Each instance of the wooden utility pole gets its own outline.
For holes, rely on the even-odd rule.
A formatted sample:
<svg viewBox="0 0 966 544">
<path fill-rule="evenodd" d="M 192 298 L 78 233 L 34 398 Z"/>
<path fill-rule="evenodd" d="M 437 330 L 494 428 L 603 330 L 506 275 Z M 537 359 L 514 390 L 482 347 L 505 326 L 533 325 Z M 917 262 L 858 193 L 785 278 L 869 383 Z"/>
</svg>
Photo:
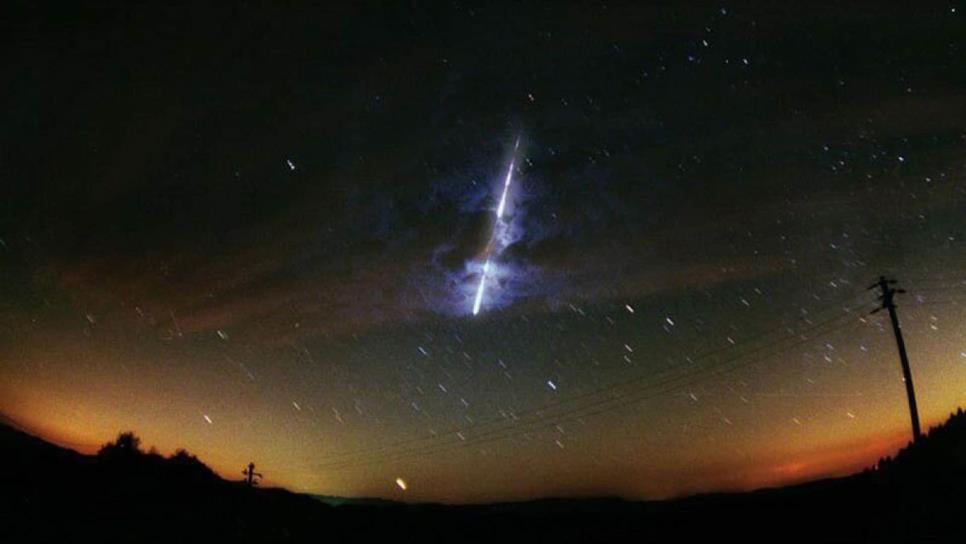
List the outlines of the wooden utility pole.
<svg viewBox="0 0 966 544">
<path fill-rule="evenodd" d="M 905 293 L 904 289 L 897 289 L 892 286 L 897 283 L 895 279 L 888 279 L 884 276 L 880 276 L 879 280 L 868 289 L 880 289 L 880 298 L 882 305 L 871 313 L 875 313 L 883 309 L 888 310 L 898 349 L 909 406 L 913 433 L 913 440 L 918 441 L 921 437 L 921 432 L 917 405 L 910 366 L 897 314 L 894 299 L 895 294 Z"/>
<path fill-rule="evenodd" d="M 250 462 L 246 470 L 242 470 L 242 474 L 246 476 L 246 482 L 249 487 L 256 486 L 257 482 L 256 478 L 261 478 L 262 474 L 255 472 L 255 464 L 252 462 Z"/>
</svg>

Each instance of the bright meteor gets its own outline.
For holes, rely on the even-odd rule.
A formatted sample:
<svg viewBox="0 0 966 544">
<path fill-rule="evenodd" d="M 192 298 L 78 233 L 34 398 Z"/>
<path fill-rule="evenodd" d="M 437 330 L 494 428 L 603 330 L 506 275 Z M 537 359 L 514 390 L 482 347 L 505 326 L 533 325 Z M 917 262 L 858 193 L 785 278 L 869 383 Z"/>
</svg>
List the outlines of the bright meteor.
<svg viewBox="0 0 966 544">
<path fill-rule="evenodd" d="M 493 242 L 498 230 L 499 223 L 502 221 L 508 192 L 511 185 L 516 156 L 521 138 L 518 136 L 515 143 L 514 150 L 505 178 L 502 193 L 496 213 L 496 220 L 486 252 L 486 259 L 483 266 L 479 284 L 477 288 L 472 311 L 473 315 L 478 315 L 481 306 L 485 289 L 485 284 L 489 270 L 490 264 L 490 257 L 494 244 Z"/>
<path fill-rule="evenodd" d="M 473 307 L 473 315 L 477 315 L 479 311 L 482 300 L 485 282 L 490 262 L 488 257 L 484 264 L 479 284 L 477 289 Z"/>
</svg>

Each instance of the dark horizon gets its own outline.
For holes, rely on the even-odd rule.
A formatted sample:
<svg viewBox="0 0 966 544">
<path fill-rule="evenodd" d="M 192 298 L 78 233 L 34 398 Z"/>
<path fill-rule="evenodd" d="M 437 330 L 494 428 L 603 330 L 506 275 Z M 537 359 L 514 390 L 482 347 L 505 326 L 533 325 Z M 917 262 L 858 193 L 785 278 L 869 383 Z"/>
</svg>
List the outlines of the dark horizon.
<svg viewBox="0 0 966 544">
<path fill-rule="evenodd" d="M 275 489 L 308 495 L 332 506 L 343 504 L 366 504 L 357 501 L 381 501 L 421 505 L 478 506 L 549 501 L 610 500 L 656 502 L 672 502 L 724 495 L 739 495 L 789 489 L 840 479 L 846 480 L 878 469 L 883 460 L 890 461 L 900 453 L 912 447 L 914 442 L 910 436 L 897 439 L 897 445 L 885 448 L 884 454 L 869 463 L 848 467 L 826 474 L 815 474 L 759 487 L 714 488 L 660 497 L 632 496 L 589 492 L 584 494 L 535 496 L 499 501 L 446 502 L 442 501 L 412 501 L 404 494 L 395 497 L 373 496 L 342 496 L 293 490 L 275 483 L 260 472 L 256 486 L 260 489 Z M 24 425 L 0 412 L 0 425 L 4 426 L 57 447 L 91 458 L 101 457 L 105 448 L 117 442 L 124 434 L 134 435 L 139 443 L 138 452 L 143 456 L 155 456 L 170 459 L 181 453 L 194 456 L 193 452 L 177 446 L 166 452 L 159 451 L 154 445 L 143 443 L 137 430 L 119 431 L 111 440 L 98 444 L 64 443 L 44 436 L 42 432 Z M 221 471 L 209 466 L 203 458 L 197 458 L 201 465 L 226 482 L 245 484 L 247 476 L 241 471 L 233 470 Z M 962 415 L 963 407 L 948 413 L 938 424 L 924 426 L 923 436 L 927 437 L 958 414 Z M 256 464 L 259 470 L 266 470 L 262 464 Z"/>
<path fill-rule="evenodd" d="M 966 402 L 966 65 L 963 10 L 947 2 L 866 8 L 805 3 L 646 5 L 503 3 L 434 5 L 363 3 L 339 6 L 12 6 L 4 26 L 6 120 L 0 130 L 0 411 L 57 443 L 96 447 L 129 428 L 164 454 L 184 446 L 226 476 L 257 460 L 268 482 L 300 492 L 454 503 L 597 495 L 656 498 L 727 489 L 742 490 L 853 472 L 894 451 L 910 438 L 910 415 L 892 327 L 869 286 L 885 274 L 907 291 L 896 298 L 924 429 Z"/>
<path fill-rule="evenodd" d="M 292 493 L 283 489 L 262 487 L 257 480 L 227 481 L 217 477 L 201 460 L 183 449 L 168 457 L 144 450 L 136 434 L 122 433 L 91 457 L 57 447 L 0 423 L 0 462 L 9 469 L 0 479 L 6 493 L 0 494 L 0 505 L 8 515 L 3 534 L 10 541 L 59 541 L 96 533 L 130 540 L 167 542 L 189 536 L 196 540 L 237 541 L 309 541 L 323 535 L 342 541 L 450 542 L 455 535 L 465 542 L 492 542 L 511 538 L 559 542 L 614 542 L 655 538 L 700 543 L 715 539 L 745 542 L 773 542 L 777 534 L 787 542 L 915 542 L 940 539 L 953 541 L 964 533 L 958 507 L 964 488 L 966 465 L 961 454 L 966 443 L 966 413 L 960 408 L 941 424 L 891 457 L 880 459 L 875 466 L 852 476 L 748 493 L 704 495 L 669 501 L 631 502 L 613 498 L 532 500 L 525 502 L 478 505 L 408 504 L 382 500 L 348 501 Z"/>
</svg>

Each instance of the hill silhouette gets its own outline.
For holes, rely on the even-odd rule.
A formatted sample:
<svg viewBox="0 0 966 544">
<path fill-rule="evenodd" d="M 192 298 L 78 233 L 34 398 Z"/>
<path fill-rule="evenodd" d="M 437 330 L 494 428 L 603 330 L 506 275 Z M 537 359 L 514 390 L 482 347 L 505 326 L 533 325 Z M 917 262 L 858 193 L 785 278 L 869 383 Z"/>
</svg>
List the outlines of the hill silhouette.
<svg viewBox="0 0 966 544">
<path fill-rule="evenodd" d="M 222 479 L 195 457 L 182 450 L 169 457 L 142 451 L 134 434 L 120 436 L 92 457 L 50 443 L 0 423 L 0 542 L 47 542 L 89 540 L 101 542 L 215 540 L 220 542 L 301 541 L 487 542 L 509 538 L 552 542 L 611 542 L 652 540 L 697 541 L 716 540 L 806 542 L 865 542 L 954 541 L 966 535 L 966 524 L 960 511 L 966 494 L 966 416 L 961 409 L 922 439 L 865 471 L 852 476 L 746 493 L 710 494 L 668 501 L 636 502 L 607 498 L 587 500 L 549 499 L 528 502 L 469 506 L 409 505 L 380 500 L 342 500 L 333 497 L 315 498 L 279 489 L 254 488 Z"/>
</svg>

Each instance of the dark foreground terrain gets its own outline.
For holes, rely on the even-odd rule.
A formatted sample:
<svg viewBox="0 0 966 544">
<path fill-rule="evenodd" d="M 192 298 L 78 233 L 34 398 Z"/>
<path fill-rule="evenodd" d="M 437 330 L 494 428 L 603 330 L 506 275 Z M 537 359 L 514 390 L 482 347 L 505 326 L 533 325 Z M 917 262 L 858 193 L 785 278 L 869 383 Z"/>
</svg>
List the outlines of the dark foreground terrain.
<svg viewBox="0 0 966 544">
<path fill-rule="evenodd" d="M 959 411 L 922 441 L 901 451 L 895 458 L 882 460 L 876 468 L 849 477 L 751 493 L 707 495 L 663 502 L 631 502 L 614 499 L 582 500 L 552 500 L 479 506 L 406 505 L 380 502 L 331 506 L 311 497 L 277 489 L 250 488 L 221 479 L 194 457 L 183 452 L 168 458 L 139 451 L 136 444 L 118 442 L 89 457 L 51 444 L 5 425 L 0 427 L 0 542 L 49 541 L 135 542 L 152 541 L 180 542 L 201 539 L 220 541 L 290 541 L 497 542 L 509 539 L 538 542 L 704 541 L 835 542 L 962 542 L 966 534 L 966 414 Z"/>
</svg>

